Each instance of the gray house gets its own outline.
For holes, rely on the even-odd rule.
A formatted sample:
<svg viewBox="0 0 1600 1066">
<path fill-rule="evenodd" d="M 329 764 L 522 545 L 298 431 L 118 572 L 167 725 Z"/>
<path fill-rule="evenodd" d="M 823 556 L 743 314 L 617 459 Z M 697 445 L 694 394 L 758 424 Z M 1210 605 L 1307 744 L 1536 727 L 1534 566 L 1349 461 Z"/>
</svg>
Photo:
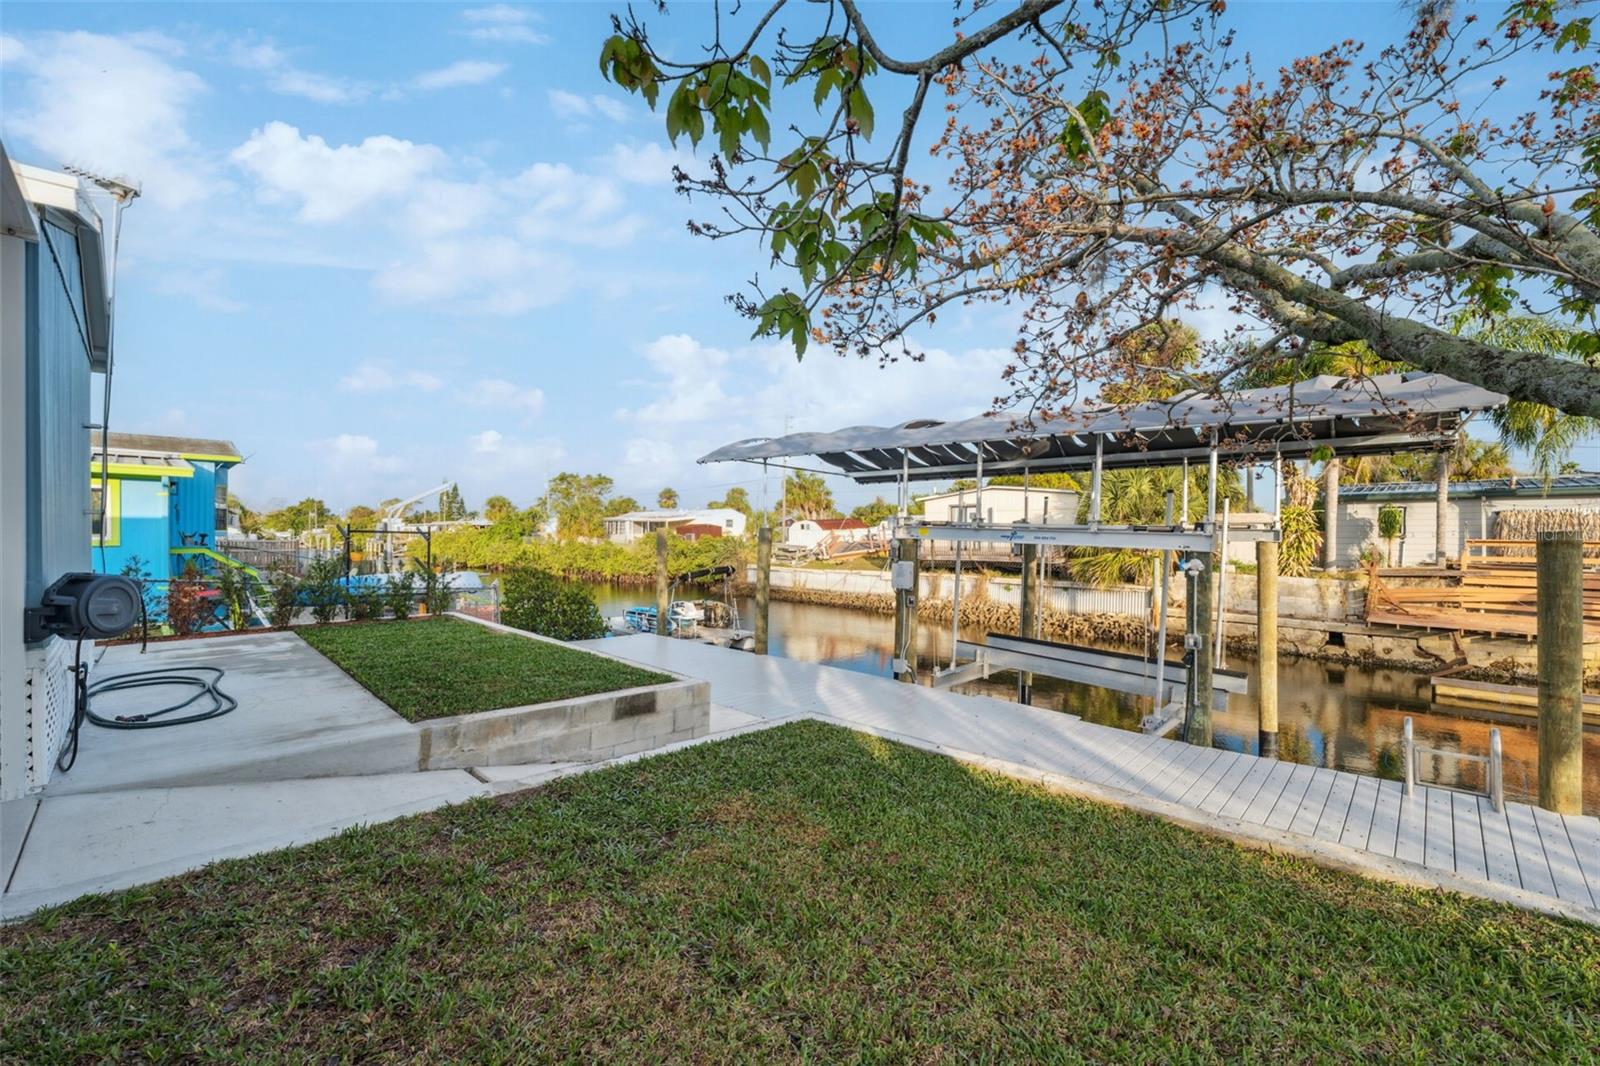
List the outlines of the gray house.
<svg viewBox="0 0 1600 1066">
<path fill-rule="evenodd" d="M 1433 482 L 1395 482 L 1340 486 L 1336 514 L 1336 565 L 1342 569 L 1358 567 L 1363 549 L 1372 546 L 1395 566 L 1435 565 L 1439 560 L 1437 537 L 1437 485 Z M 1448 511 L 1445 517 L 1445 553 L 1450 560 L 1462 557 L 1468 540 L 1496 537 L 1496 516 L 1507 511 L 1550 510 L 1592 510 L 1600 516 L 1600 474 L 1586 473 L 1554 477 L 1547 482 L 1537 477 L 1451 482 L 1448 491 Z M 1401 532 L 1390 547 L 1379 536 L 1379 510 L 1388 505 L 1400 510 Z"/>
<path fill-rule="evenodd" d="M 65 574 L 90 570 L 91 534 L 88 425 L 95 420 L 91 411 L 91 373 L 106 371 L 110 360 L 110 316 L 100 218 L 78 177 L 12 164 L 0 145 L 0 878 L 8 877 L 37 802 L 35 795 L 47 782 L 66 741 L 73 712 L 73 643 L 55 635 L 28 641 L 23 609 L 37 605 L 45 588 Z"/>
</svg>

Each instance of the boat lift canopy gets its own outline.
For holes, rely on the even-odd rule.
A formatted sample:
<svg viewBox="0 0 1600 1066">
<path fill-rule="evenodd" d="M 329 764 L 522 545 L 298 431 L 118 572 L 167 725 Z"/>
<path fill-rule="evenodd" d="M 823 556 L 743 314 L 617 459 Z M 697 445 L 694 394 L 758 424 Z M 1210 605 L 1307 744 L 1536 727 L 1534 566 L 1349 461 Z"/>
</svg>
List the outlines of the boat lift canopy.
<svg viewBox="0 0 1600 1066">
<path fill-rule="evenodd" d="M 1000 412 L 956 421 L 915 420 L 891 427 L 863 426 L 734 442 L 705 455 L 698 462 L 764 461 L 813 456 L 863 485 L 903 480 L 944 480 L 1002 474 L 1087 470 L 1099 465 L 1164 466 L 1209 456 L 1214 448 L 1222 460 L 1302 457 L 1327 446 L 1341 457 L 1449 448 L 1462 424 L 1473 414 L 1503 405 L 1505 396 L 1437 374 L 1397 373 L 1358 379 L 1321 376 L 1294 384 L 1215 395 L 1190 394 L 1169 400 L 1131 405 L 1081 404 L 1056 417 L 1028 422 L 1015 413 Z"/>
</svg>

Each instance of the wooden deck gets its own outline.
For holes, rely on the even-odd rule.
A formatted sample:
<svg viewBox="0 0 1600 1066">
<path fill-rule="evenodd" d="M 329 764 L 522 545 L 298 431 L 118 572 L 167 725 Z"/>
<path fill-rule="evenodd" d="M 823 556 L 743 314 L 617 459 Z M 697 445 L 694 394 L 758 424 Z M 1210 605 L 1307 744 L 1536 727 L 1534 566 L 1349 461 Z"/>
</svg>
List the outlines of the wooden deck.
<svg viewBox="0 0 1600 1066">
<path fill-rule="evenodd" d="M 1555 910 L 1600 924 L 1600 817 L 1558 815 L 1515 802 L 1499 813 L 1483 798 L 1420 785 L 1409 801 L 1398 782 L 1185 744 L 1085 722 L 1075 717 L 994 699 L 908 685 L 856 672 L 648 635 L 588 642 L 588 646 L 644 664 L 712 682 L 712 702 L 763 718 L 815 717 L 957 755 L 993 761 L 1012 771 L 1035 770 L 1065 788 L 1149 809 L 1207 829 L 1376 873 L 1536 906 L 1559 900 Z"/>
</svg>

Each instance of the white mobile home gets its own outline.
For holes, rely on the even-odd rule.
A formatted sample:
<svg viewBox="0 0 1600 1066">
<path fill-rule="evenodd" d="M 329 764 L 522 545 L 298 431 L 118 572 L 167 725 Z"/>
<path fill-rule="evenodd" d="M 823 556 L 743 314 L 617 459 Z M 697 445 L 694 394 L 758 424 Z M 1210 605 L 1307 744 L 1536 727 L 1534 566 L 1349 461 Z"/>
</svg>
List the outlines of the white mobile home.
<svg viewBox="0 0 1600 1066">
<path fill-rule="evenodd" d="M 922 497 L 923 513 L 930 522 L 973 522 L 981 520 L 987 523 L 1008 524 L 1024 521 L 1043 524 L 1068 524 L 1076 521 L 1079 504 L 1080 492 L 1068 489 L 1044 489 L 1015 486 L 986 486 L 982 491 L 980 516 L 978 492 L 972 488 Z"/>
<path fill-rule="evenodd" d="M 698 510 L 643 510 L 630 512 L 606 518 L 604 524 L 606 540 L 618 543 L 630 543 L 661 530 L 681 533 L 692 536 L 741 536 L 745 533 L 746 519 L 742 512 L 729 508 L 711 508 Z"/>
<path fill-rule="evenodd" d="M 1436 565 L 1439 555 L 1436 518 L 1437 485 L 1433 482 L 1396 482 L 1340 486 L 1336 518 L 1336 565 L 1342 569 L 1358 567 L 1363 550 L 1370 547 L 1394 566 Z M 1452 559 L 1461 558 L 1468 540 L 1496 537 L 1496 517 L 1504 512 L 1535 510 L 1600 510 L 1600 474 L 1586 473 L 1553 477 L 1548 482 L 1537 477 L 1451 482 L 1448 492 L 1448 511 L 1445 517 L 1445 554 Z M 1379 535 L 1379 511 L 1390 506 L 1399 512 L 1400 534 L 1389 545 Z"/>
</svg>

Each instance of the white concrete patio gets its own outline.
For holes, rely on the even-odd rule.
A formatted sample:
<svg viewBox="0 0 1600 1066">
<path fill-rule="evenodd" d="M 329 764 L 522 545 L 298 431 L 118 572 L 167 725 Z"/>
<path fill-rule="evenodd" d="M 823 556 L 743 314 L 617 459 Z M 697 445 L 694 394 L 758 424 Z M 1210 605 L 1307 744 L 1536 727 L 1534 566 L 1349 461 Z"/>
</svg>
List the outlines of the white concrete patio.
<svg viewBox="0 0 1600 1066">
<path fill-rule="evenodd" d="M 92 680 L 129 671 L 207 665 L 226 670 L 219 686 L 240 704 L 226 716 L 169 728 L 117 731 L 84 724 L 76 766 L 58 774 L 36 798 L 18 861 L 0 897 L 0 919 L 11 919 L 87 893 L 133 886 L 230 858 L 310 842 L 358 825 L 380 822 L 481 796 L 531 787 L 595 763 L 555 762 L 419 771 L 417 730 L 294 634 L 270 633 L 151 644 L 145 655 L 132 645 L 111 646 L 94 666 Z M 174 691 L 151 689 L 108 696 L 100 712 L 123 714 L 152 709 L 172 699 Z M 714 735 L 747 726 L 754 720 L 743 713 L 712 707 L 711 730 Z"/>
</svg>

